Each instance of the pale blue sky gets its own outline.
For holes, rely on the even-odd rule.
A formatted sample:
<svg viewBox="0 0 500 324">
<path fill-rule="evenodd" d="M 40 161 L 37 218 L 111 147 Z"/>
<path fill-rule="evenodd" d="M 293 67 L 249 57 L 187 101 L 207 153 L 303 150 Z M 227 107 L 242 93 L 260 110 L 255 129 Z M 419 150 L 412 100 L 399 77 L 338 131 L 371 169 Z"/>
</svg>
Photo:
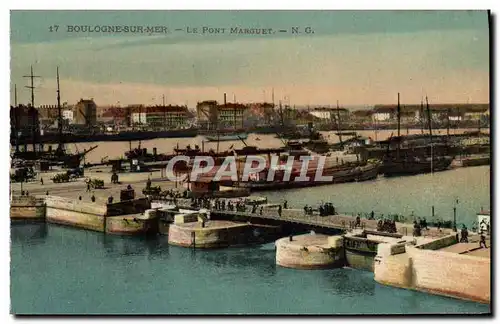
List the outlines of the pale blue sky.
<svg viewBox="0 0 500 324">
<path fill-rule="evenodd" d="M 22 76 L 29 73 L 29 65 L 33 63 L 36 74 L 41 75 L 36 100 L 37 104 L 55 104 L 55 67 L 60 66 L 63 101 L 74 102 L 83 97 L 94 97 L 98 104 L 160 103 L 162 94 L 166 94 L 167 102 L 194 105 L 196 101 L 206 99 L 221 99 L 224 91 L 232 101 L 233 94 L 238 101 L 259 101 L 271 99 L 271 88 L 275 89 L 276 100 L 288 98 L 293 105 L 335 104 L 336 99 L 347 105 L 393 103 L 399 90 L 404 102 L 419 102 L 422 95 L 428 95 L 432 102 L 489 102 L 489 37 L 487 12 L 483 11 L 277 11 L 258 12 L 212 11 L 199 12 L 135 11 L 30 11 L 11 12 L 11 84 L 17 83 L 19 101 L 25 102 L 30 96 L 22 87 L 28 83 Z M 164 35 L 141 35 L 125 34 L 111 35 L 66 33 L 67 25 L 118 25 L 165 26 L 170 29 L 192 27 L 246 27 L 282 29 L 312 27 L 314 34 L 291 35 L 279 33 L 265 36 L 219 35 L 190 35 L 180 32 Z M 60 25 L 58 33 L 49 31 L 49 25 Z"/>
</svg>

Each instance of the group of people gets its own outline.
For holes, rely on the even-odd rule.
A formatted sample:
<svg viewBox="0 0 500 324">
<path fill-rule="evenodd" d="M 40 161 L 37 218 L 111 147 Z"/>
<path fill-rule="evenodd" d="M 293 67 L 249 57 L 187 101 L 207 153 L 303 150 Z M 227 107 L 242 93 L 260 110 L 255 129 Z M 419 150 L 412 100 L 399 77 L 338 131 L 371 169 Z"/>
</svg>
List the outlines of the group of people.
<svg viewBox="0 0 500 324">
<path fill-rule="evenodd" d="M 377 231 L 391 233 L 397 233 L 396 221 L 394 220 L 386 219 L 382 219 L 378 221 L 377 226 Z"/>
<path fill-rule="evenodd" d="M 321 204 L 318 208 L 319 216 L 324 216 L 337 215 L 336 210 L 332 203 L 323 203 L 325 204 Z M 304 209 L 305 216 L 306 215 L 313 215 L 314 211 L 314 210 L 311 206 L 305 205 L 303 209 Z"/>
<path fill-rule="evenodd" d="M 334 207 L 332 203 L 326 203 L 319 206 L 319 214 L 320 216 L 324 216 L 335 215 L 336 213 L 335 207 Z"/>
</svg>

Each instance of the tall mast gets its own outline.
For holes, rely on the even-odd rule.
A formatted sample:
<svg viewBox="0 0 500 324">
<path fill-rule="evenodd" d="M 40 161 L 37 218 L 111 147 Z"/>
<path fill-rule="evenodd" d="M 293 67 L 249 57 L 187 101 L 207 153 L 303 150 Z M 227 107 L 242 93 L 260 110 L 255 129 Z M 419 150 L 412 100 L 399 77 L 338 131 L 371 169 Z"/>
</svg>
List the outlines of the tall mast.
<svg viewBox="0 0 500 324">
<path fill-rule="evenodd" d="M 272 114 L 273 120 L 276 115 L 275 114 L 275 105 L 274 92 L 274 88 L 272 88 Z M 274 120 L 273 121 L 274 123 Z"/>
<path fill-rule="evenodd" d="M 22 77 L 29 78 L 30 78 L 30 86 L 24 86 L 27 88 L 31 89 L 31 103 L 32 109 L 35 109 L 34 92 L 35 87 L 34 86 L 34 78 L 38 78 L 41 76 L 35 76 L 33 73 L 33 68 L 31 64 L 30 69 L 30 75 Z M 32 125 L 32 131 L 33 147 L 33 151 L 36 152 L 36 144 L 37 132 L 38 130 L 36 126 L 35 113 L 33 113 L 32 120 L 33 120 Z M 34 110 L 31 111 L 34 112 Z"/>
<path fill-rule="evenodd" d="M 426 97 L 426 102 L 428 119 L 428 123 L 430 140 L 431 158 L 431 175 L 433 172 L 433 149 L 432 130 L 431 119 L 432 121 L 427 95 Z"/>
<path fill-rule="evenodd" d="M 431 143 L 432 145 L 432 129 L 431 120 L 432 122 L 431 114 L 428 101 L 428 97 L 426 95 L 426 107 L 427 111 L 428 123 L 429 132 Z"/>
<path fill-rule="evenodd" d="M 33 68 L 31 65 L 30 70 L 30 75 L 24 76 L 22 77 L 29 78 L 30 78 L 30 86 L 24 86 L 27 88 L 31 89 L 31 103 L 32 107 L 35 107 L 34 94 L 34 88 L 35 90 L 34 83 L 34 78 L 40 78 L 40 76 L 35 76 L 33 73 Z"/>
<path fill-rule="evenodd" d="M 279 112 L 281 120 L 281 123 L 283 127 L 284 125 L 284 119 L 283 117 L 282 104 L 280 99 L 279 104 Z"/>
<path fill-rule="evenodd" d="M 165 96 L 163 93 L 162 97 L 163 109 L 163 119 L 164 129 L 165 131 L 167 126 L 166 119 L 166 111 L 165 100 Z"/>
<path fill-rule="evenodd" d="M 14 112 L 15 126 L 14 131 L 15 129 L 16 145 L 16 152 L 19 152 L 19 143 L 18 139 L 19 125 L 19 118 L 17 112 L 18 112 L 17 101 L 17 86 L 15 83 L 14 92 Z"/>
<path fill-rule="evenodd" d="M 341 132 L 340 115 L 339 105 L 339 101 L 337 99 L 337 126 L 338 134 L 341 147 L 342 146 L 343 146 L 342 136 Z"/>
<path fill-rule="evenodd" d="M 449 138 L 450 132 L 450 110 L 451 110 L 448 106 L 447 111 L 447 135 Z"/>
<path fill-rule="evenodd" d="M 420 116 L 421 132 L 423 135 L 424 133 L 424 120 L 425 120 L 424 116 L 423 99 L 421 99 Z"/>
<path fill-rule="evenodd" d="M 57 76 L 57 97 L 58 117 L 58 136 L 59 138 L 58 149 L 57 149 L 60 153 L 64 151 L 63 134 L 63 122 L 61 105 L 60 98 L 60 86 L 59 71 L 58 66 L 56 70 Z"/>
<path fill-rule="evenodd" d="M 400 100 L 400 93 L 398 93 L 398 97 L 397 112 L 397 125 L 398 137 L 400 137 L 400 121 L 401 117 Z"/>
</svg>

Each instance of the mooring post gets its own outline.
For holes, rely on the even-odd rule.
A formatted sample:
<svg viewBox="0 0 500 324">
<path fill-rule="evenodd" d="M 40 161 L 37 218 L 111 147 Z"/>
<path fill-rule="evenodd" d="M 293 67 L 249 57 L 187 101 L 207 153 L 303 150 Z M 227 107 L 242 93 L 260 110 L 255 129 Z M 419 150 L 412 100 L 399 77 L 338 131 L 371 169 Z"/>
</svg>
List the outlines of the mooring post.
<svg viewBox="0 0 500 324">
<path fill-rule="evenodd" d="M 194 230 L 192 233 L 191 231 L 192 244 L 192 248 L 195 249 L 196 241 L 195 234 Z"/>
<path fill-rule="evenodd" d="M 435 210 L 434 206 L 433 205 L 432 207 L 431 211 L 432 209 L 431 216 L 432 214 L 432 219 L 434 222 Z"/>
</svg>

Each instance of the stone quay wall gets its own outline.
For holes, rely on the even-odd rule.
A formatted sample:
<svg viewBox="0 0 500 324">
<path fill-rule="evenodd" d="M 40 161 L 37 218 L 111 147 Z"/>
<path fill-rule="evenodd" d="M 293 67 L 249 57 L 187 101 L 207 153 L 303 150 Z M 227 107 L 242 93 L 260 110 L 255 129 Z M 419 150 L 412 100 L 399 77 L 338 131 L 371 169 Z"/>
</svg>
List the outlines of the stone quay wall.
<svg viewBox="0 0 500 324">
<path fill-rule="evenodd" d="M 288 236 L 276 241 L 276 264 L 283 267 L 299 269 L 325 269 L 329 268 L 342 267 L 346 261 L 344 259 L 343 240 L 341 236 L 335 236 L 313 235 L 307 234 L 292 237 L 292 242 Z M 324 238 L 323 242 L 317 242 L 319 238 Z M 293 240 L 300 240 L 299 244 Z"/>
<path fill-rule="evenodd" d="M 243 224 L 225 221 L 219 225 L 211 227 L 202 228 L 200 222 L 196 222 L 194 227 L 192 223 L 178 224 L 170 224 L 168 231 L 168 238 L 169 244 L 186 247 L 203 248 L 216 248 L 225 247 L 245 242 L 248 237 L 252 233 L 251 228 L 248 224 Z M 217 221 L 209 221 L 208 223 L 219 222 Z"/>
<path fill-rule="evenodd" d="M 486 303 L 490 303 L 491 277 L 491 259 L 461 254 L 418 249 L 413 247 L 407 247 L 407 252 L 411 258 L 412 272 L 412 286 L 417 289 L 427 291 L 433 293 L 445 295 Z"/>
<path fill-rule="evenodd" d="M 105 231 L 105 217 L 107 209 L 106 206 L 94 203 L 83 202 L 78 200 L 53 196 L 48 196 L 45 198 L 46 210 L 46 218 L 47 222 L 56 224 L 73 226 L 86 229 L 103 232 Z"/>
<path fill-rule="evenodd" d="M 10 219 L 13 221 L 23 220 L 40 221 L 45 221 L 45 204 L 43 199 L 32 196 L 12 196 L 10 208 Z"/>
<path fill-rule="evenodd" d="M 431 293 L 485 303 L 490 303 L 491 275 L 491 260 L 487 258 L 435 250 L 456 243 L 456 235 L 451 235 L 419 246 L 385 243 L 379 244 L 374 266 L 374 277 L 376 281 L 382 284 L 404 288 L 419 290 Z M 423 245 L 434 249 L 421 249 Z"/>
<path fill-rule="evenodd" d="M 10 216 L 11 220 L 30 219 L 44 221 L 51 223 L 70 226 L 102 232 L 118 234 L 139 234 L 148 233 L 157 229 L 157 218 L 147 219 L 136 218 L 132 216 L 114 216 L 144 212 L 149 206 L 149 201 L 146 199 L 138 199 L 131 201 L 119 202 L 108 205 L 104 204 L 85 202 L 73 199 L 55 196 L 14 196 L 11 203 Z"/>
</svg>

